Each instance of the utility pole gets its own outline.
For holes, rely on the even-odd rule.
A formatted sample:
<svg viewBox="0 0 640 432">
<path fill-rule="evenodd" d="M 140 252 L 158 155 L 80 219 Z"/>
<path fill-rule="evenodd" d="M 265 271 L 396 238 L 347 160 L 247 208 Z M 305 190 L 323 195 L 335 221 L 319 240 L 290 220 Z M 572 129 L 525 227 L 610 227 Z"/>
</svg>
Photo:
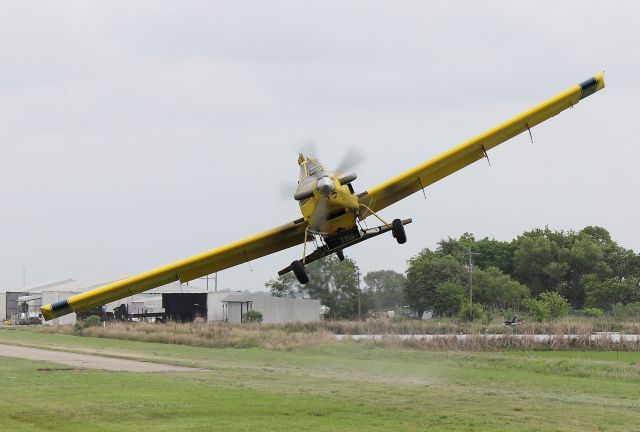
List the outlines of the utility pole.
<svg viewBox="0 0 640 432">
<path fill-rule="evenodd" d="M 26 271 L 27 271 L 26 267 L 23 267 L 23 287 L 26 287 Z"/>
<path fill-rule="evenodd" d="M 468 269 L 469 277 L 468 281 L 469 287 L 469 308 L 470 320 L 473 321 L 473 275 L 472 277 L 473 269 L 473 255 L 480 255 L 480 253 L 474 252 L 471 251 L 471 248 L 468 248 L 468 251 L 463 254 L 467 256 L 468 264 Z"/>
<path fill-rule="evenodd" d="M 214 277 L 210 277 L 210 275 L 206 275 L 205 277 L 198 278 L 200 279 L 204 279 L 206 282 L 206 290 L 209 291 L 209 281 L 210 279 L 214 279 L 214 292 L 217 292 L 218 282 L 218 276 L 217 271 L 214 275 Z"/>
<path fill-rule="evenodd" d="M 357 281 L 358 301 L 358 321 L 361 321 L 361 298 L 360 279 L 360 272 L 358 268 L 357 273 Z"/>
</svg>

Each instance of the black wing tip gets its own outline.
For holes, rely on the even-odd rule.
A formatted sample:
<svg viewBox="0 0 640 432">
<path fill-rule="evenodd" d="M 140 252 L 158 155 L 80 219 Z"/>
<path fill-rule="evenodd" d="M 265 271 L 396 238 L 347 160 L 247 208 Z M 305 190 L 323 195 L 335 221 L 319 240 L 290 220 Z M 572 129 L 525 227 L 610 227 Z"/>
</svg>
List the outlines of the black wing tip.
<svg viewBox="0 0 640 432">
<path fill-rule="evenodd" d="M 580 83 L 579 85 L 581 89 L 581 94 L 580 99 L 584 99 L 597 91 L 604 88 L 604 72 L 601 72 Z"/>
</svg>

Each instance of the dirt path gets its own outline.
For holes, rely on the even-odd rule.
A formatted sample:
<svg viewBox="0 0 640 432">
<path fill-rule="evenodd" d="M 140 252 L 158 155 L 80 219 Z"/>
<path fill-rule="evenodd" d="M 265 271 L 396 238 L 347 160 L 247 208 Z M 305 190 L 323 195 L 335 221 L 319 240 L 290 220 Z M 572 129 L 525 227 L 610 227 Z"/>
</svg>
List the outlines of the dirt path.
<svg viewBox="0 0 640 432">
<path fill-rule="evenodd" d="M 199 369 L 171 365 L 122 359 L 94 355 L 73 353 L 43 349 L 0 344 L 0 356 L 13 357 L 31 360 L 47 361 L 67 365 L 75 368 L 104 370 L 113 371 L 138 372 L 173 372 L 196 371 Z"/>
</svg>

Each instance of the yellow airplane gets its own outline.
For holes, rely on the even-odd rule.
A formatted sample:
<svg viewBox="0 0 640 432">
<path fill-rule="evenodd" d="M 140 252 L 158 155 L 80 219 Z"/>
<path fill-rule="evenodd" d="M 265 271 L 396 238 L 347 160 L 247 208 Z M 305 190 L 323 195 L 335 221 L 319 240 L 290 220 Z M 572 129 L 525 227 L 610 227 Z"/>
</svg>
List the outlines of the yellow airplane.
<svg viewBox="0 0 640 432">
<path fill-rule="evenodd" d="M 331 172 L 316 159 L 299 154 L 300 176 L 294 198 L 299 202 L 302 217 L 287 224 L 204 253 L 97 288 L 42 307 L 41 311 L 46 321 L 69 313 L 84 311 L 178 280 L 182 283 L 244 263 L 301 244 L 305 245 L 302 258 L 280 271 L 280 275 L 292 271 L 301 284 L 309 281 L 304 265 L 334 253 L 342 260 L 344 249 L 390 230 L 398 243 L 406 243 L 405 225 L 412 221 L 396 219 L 389 224 L 377 212 L 480 159 L 487 157 L 487 152 L 496 146 L 526 131 L 576 104 L 586 97 L 604 88 L 604 75 L 602 71 L 582 83 L 573 86 L 542 103 L 499 125 L 369 190 L 356 194 L 351 184 L 356 178 L 355 173 Z M 373 214 L 382 224 L 374 228 L 363 228 L 360 222 Z M 307 243 L 313 242 L 317 247 L 311 254 L 306 254 Z"/>
</svg>

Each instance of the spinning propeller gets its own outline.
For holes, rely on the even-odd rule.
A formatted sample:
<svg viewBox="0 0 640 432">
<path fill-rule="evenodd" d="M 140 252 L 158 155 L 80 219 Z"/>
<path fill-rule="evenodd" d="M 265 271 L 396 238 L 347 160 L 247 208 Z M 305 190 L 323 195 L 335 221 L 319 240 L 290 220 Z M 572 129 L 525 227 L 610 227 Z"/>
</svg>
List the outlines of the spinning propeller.
<svg viewBox="0 0 640 432">
<path fill-rule="evenodd" d="M 357 146 L 352 145 L 343 156 L 335 171 L 328 171 L 328 179 L 321 182 L 322 178 L 317 181 L 306 190 L 298 191 L 298 184 L 291 182 L 281 182 L 278 188 L 279 194 L 283 200 L 289 200 L 293 197 L 297 201 L 305 200 L 311 197 L 316 189 L 320 190 L 323 195 L 327 196 L 334 191 L 334 185 L 332 179 L 337 177 L 341 185 L 348 184 L 356 179 L 356 173 L 343 174 L 353 169 L 365 160 L 365 153 Z M 299 152 L 309 159 L 319 160 L 317 146 L 313 141 L 309 140 L 298 146 Z"/>
<path fill-rule="evenodd" d="M 315 173 L 311 173 L 312 181 L 308 181 L 301 188 L 299 184 L 288 183 L 280 185 L 279 189 L 282 199 L 290 199 L 292 196 L 296 201 L 301 202 L 315 196 L 316 198 L 316 205 L 309 221 L 309 225 L 319 231 L 321 226 L 328 218 L 330 210 L 330 198 L 336 191 L 336 182 L 341 186 L 348 184 L 355 180 L 357 176 L 353 173 L 343 174 L 354 168 L 364 160 L 364 153 L 355 146 L 351 146 L 337 165 L 336 171 L 323 171 Z M 319 161 L 317 147 L 313 141 L 308 141 L 299 146 L 300 154 L 310 160 Z"/>
</svg>

